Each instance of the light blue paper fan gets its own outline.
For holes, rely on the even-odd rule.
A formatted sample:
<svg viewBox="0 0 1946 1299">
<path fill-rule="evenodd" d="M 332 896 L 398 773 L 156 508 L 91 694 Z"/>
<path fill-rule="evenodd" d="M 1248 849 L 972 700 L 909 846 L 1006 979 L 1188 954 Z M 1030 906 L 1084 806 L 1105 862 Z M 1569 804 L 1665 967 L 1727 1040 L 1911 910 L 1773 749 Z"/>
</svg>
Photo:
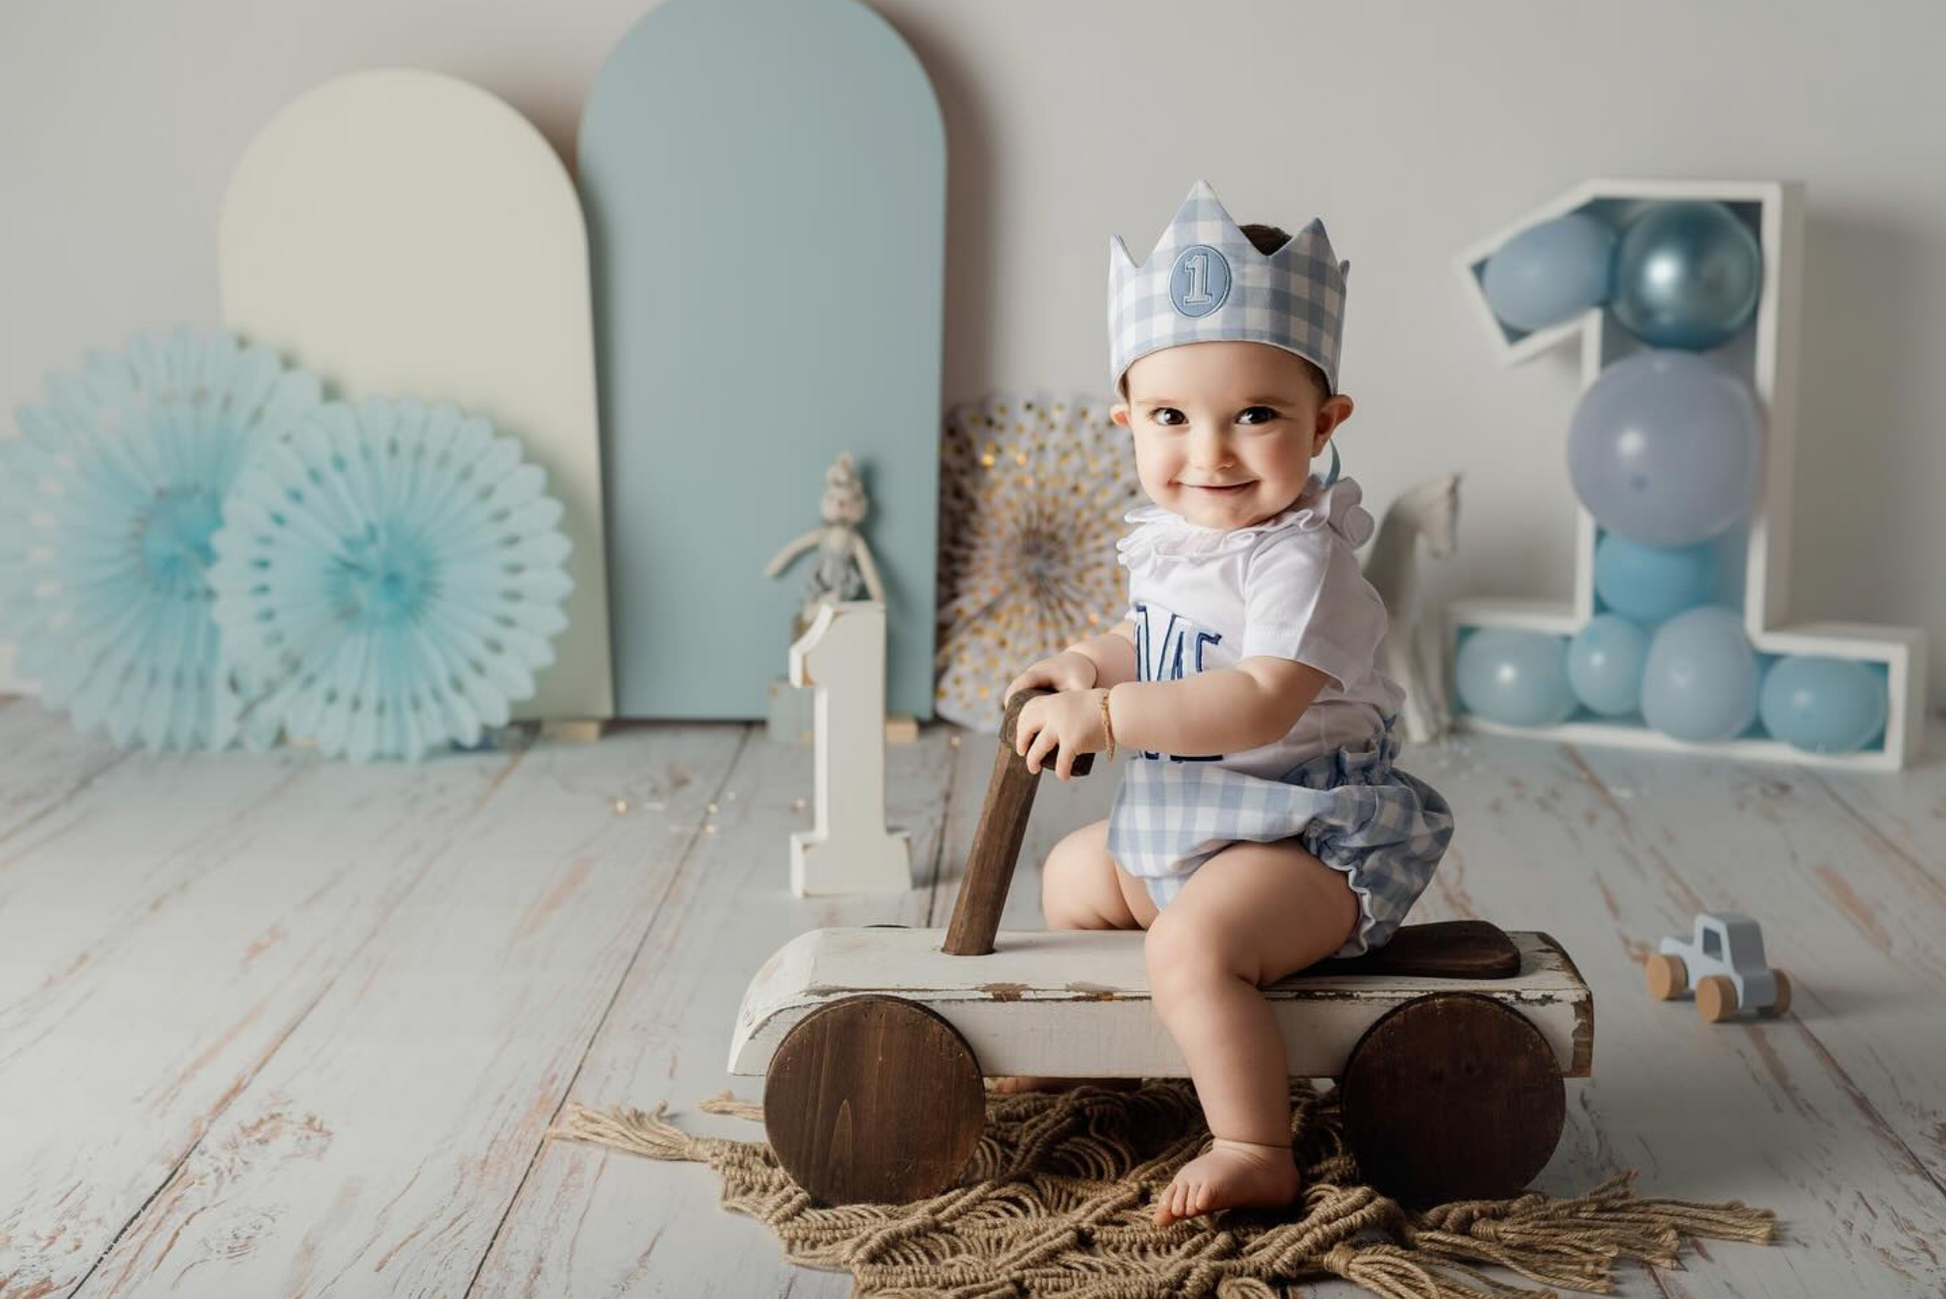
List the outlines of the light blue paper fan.
<svg viewBox="0 0 1946 1299">
<path fill-rule="evenodd" d="M 19 674 L 39 682 L 44 705 L 69 711 L 77 730 L 102 729 L 117 745 L 163 751 L 220 747 L 229 741 L 234 706 L 217 682 L 218 636 L 206 574 L 225 496 L 247 457 L 320 402 L 319 380 L 307 372 L 285 368 L 273 351 L 223 334 L 200 339 L 184 327 L 165 340 L 137 334 L 123 353 L 92 352 L 80 375 L 49 374 L 46 405 L 18 410 L 19 438 L 0 438 L 0 638 L 16 641 Z"/>
<path fill-rule="evenodd" d="M 267 744 L 281 732 L 333 756 L 418 758 L 435 745 L 477 743 L 484 727 L 507 723 L 510 703 L 533 695 L 535 671 L 553 662 L 551 639 L 567 625 L 560 605 L 573 586 L 563 564 L 571 545 L 558 527 L 564 507 L 543 493 L 545 472 L 522 460 L 521 444 L 449 405 L 373 398 L 354 405 L 329 402 L 312 412 L 290 439 L 265 449 L 238 479 L 213 542 L 217 560 L 211 571 L 226 664 L 249 699 L 244 734 L 252 744 Z"/>
</svg>

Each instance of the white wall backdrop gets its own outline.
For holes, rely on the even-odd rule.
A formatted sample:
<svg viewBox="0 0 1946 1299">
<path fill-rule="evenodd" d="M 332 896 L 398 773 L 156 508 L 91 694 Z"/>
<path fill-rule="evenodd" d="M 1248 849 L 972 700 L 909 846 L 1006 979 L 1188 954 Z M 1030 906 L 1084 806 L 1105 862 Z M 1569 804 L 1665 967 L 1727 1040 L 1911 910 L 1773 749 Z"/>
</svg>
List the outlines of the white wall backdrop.
<svg viewBox="0 0 1946 1299">
<path fill-rule="evenodd" d="M 1458 467 L 1466 473 L 1460 553 L 1435 578 L 1434 594 L 1568 594 L 1573 528 L 1563 435 L 1576 387 L 1572 350 L 1510 372 L 1494 366 L 1449 264 L 1455 251 L 1585 177 L 1798 178 L 1809 183 L 1795 591 L 1796 616 L 1922 624 L 1946 650 L 1946 249 L 1946 81 L 1937 74 L 1946 13 L 1929 4 L 1655 0 L 1603 6 L 1542 0 L 1196 0 L 872 0 L 928 67 L 944 109 L 950 148 L 945 402 L 999 389 L 1103 387 L 1106 241 L 1118 232 L 1143 256 L 1194 178 L 1206 177 L 1238 218 L 1294 226 L 1322 214 L 1351 274 L 1343 383 L 1359 404 L 1341 446 L 1375 508 L 1417 477 Z M 41 375 L 138 328 L 218 324 L 213 230 L 228 170 L 261 121 L 321 78 L 368 66 L 415 65 L 470 78 L 528 114 L 571 163 L 578 109 L 602 57 L 648 4 L 635 0 L 0 0 L 0 405 L 38 401 Z M 1946 699 L 1946 671 L 1933 672 L 1932 699 Z"/>
</svg>

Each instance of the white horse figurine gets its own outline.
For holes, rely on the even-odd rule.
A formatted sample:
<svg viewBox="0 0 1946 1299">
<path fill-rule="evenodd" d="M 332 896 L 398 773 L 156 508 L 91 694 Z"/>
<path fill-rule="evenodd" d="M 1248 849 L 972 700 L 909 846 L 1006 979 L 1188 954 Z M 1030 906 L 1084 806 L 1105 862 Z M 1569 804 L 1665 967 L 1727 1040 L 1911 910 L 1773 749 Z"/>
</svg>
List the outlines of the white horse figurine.
<svg viewBox="0 0 1946 1299">
<path fill-rule="evenodd" d="M 1377 652 L 1378 667 L 1406 690 L 1402 721 L 1408 740 L 1421 744 L 1442 737 L 1451 727 L 1445 684 L 1443 637 L 1440 627 L 1421 623 L 1416 548 L 1422 536 L 1432 559 L 1444 558 L 1455 550 L 1460 474 L 1450 474 L 1418 484 L 1404 492 L 1388 507 L 1362 571 L 1383 599 L 1390 623 Z"/>
</svg>

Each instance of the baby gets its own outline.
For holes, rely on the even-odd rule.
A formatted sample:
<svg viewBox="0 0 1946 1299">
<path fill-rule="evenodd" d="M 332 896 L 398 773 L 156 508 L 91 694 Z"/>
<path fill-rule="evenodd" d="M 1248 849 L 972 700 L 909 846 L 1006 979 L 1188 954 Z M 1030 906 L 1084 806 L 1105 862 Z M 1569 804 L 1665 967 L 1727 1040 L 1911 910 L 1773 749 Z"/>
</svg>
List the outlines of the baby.
<svg viewBox="0 0 1946 1299">
<path fill-rule="evenodd" d="M 1026 669 L 1006 691 L 1044 685 L 1058 692 L 1026 703 L 1017 722 L 1017 746 L 1034 772 L 1052 751 L 1062 780 L 1077 753 L 1130 751 L 1109 817 L 1061 840 L 1043 866 L 1043 911 L 1050 928 L 1142 928 L 1154 1007 L 1185 1057 L 1213 1138 L 1212 1149 L 1184 1166 L 1156 1202 L 1157 1226 L 1227 1207 L 1289 1205 L 1301 1190 L 1292 1148 L 1285 1044 L 1260 987 L 1331 956 L 1352 956 L 1385 944 L 1426 885 L 1452 834 L 1451 810 L 1437 791 L 1394 767 L 1402 689 L 1373 666 L 1387 614 L 1354 557 L 1374 526 L 1354 480 L 1310 471 L 1354 406 L 1336 387 L 1345 273 L 1317 219 L 1291 237 L 1274 227 L 1235 225 L 1207 184 L 1198 181 L 1146 264 L 1135 266 L 1120 238 L 1112 239 L 1109 314 L 1116 422 L 1130 429 L 1139 481 L 1152 503 L 1125 516 L 1136 528 L 1117 545 L 1131 587 L 1126 620 Z M 1009 1079 L 998 1090 L 1052 1086 L 1063 1080 Z"/>
</svg>

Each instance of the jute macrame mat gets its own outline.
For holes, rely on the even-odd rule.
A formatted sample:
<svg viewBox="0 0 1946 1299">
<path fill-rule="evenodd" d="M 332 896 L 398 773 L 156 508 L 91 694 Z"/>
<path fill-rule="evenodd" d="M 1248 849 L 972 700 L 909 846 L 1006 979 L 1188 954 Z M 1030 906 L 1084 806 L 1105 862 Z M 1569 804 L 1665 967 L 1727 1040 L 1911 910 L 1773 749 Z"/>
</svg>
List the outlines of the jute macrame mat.
<svg viewBox="0 0 1946 1299">
<path fill-rule="evenodd" d="M 1293 1144 L 1306 1183 L 1300 1203 L 1279 1211 L 1227 1210 L 1155 1229 L 1152 1199 L 1210 1140 L 1190 1082 L 1156 1079 L 1131 1092 L 1086 1085 L 1071 1091 L 988 1097 L 987 1127 L 961 1183 L 931 1199 L 912 1203 L 817 1207 L 781 1167 L 768 1144 L 689 1135 L 662 1118 L 667 1108 L 594 1111 L 571 1105 L 552 1135 L 606 1144 L 660 1159 L 706 1162 L 723 1176 L 721 1204 L 769 1224 L 793 1262 L 853 1273 L 856 1295 L 903 1299 L 1176 1299 L 1284 1299 L 1283 1283 L 1334 1273 L 1385 1299 L 1533 1299 L 1556 1291 L 1500 1283 L 1471 1264 L 1500 1265 L 1545 1286 L 1608 1294 L 1618 1257 L 1674 1267 L 1684 1235 L 1770 1242 L 1776 1215 L 1735 1201 L 1716 1204 L 1637 1197 L 1630 1169 L 1574 1200 L 1529 1193 L 1510 1200 L 1454 1202 L 1417 1214 L 1358 1182 L 1357 1167 L 1343 1146 L 1336 1093 L 1293 1082 Z M 722 1093 L 700 1104 L 704 1111 L 762 1121 L 761 1107 Z"/>
</svg>

